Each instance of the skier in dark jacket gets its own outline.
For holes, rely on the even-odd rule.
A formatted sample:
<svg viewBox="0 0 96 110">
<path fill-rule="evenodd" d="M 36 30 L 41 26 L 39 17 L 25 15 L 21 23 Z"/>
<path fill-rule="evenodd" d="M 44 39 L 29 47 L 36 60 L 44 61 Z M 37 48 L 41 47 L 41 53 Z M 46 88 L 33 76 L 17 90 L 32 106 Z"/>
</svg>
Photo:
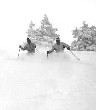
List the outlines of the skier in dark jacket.
<svg viewBox="0 0 96 110">
<path fill-rule="evenodd" d="M 27 39 L 27 43 L 24 47 L 20 45 L 19 46 L 20 49 L 23 50 L 27 50 L 29 54 L 30 53 L 35 53 L 36 44 L 31 42 L 31 41 L 28 37 Z"/>
<path fill-rule="evenodd" d="M 69 50 L 70 50 L 70 46 L 67 44 L 63 42 L 60 42 L 60 38 L 58 38 L 60 37 L 56 38 L 56 43 L 53 45 L 51 50 L 47 51 L 47 57 L 48 55 L 48 54 L 52 53 L 54 50 L 58 53 L 64 51 L 65 47 L 66 48 Z"/>
</svg>

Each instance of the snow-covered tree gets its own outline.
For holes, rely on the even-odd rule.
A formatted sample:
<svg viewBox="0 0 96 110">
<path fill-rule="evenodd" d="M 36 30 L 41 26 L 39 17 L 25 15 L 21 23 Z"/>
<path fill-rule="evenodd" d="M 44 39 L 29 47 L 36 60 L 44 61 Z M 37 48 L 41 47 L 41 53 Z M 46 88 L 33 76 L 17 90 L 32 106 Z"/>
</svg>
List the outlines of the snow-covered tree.
<svg viewBox="0 0 96 110">
<path fill-rule="evenodd" d="M 33 42 L 39 44 L 40 44 L 40 40 L 42 36 L 41 33 L 38 28 L 36 30 L 35 25 L 31 20 L 31 24 L 30 22 L 29 27 L 26 33 L 27 33 L 27 37 L 29 37 L 32 41 Z"/>
<path fill-rule="evenodd" d="M 56 34 L 56 30 L 57 31 L 59 30 L 57 28 L 53 28 L 52 24 L 50 23 L 48 18 L 46 14 L 45 13 L 44 18 L 41 22 L 40 31 L 42 35 L 44 41 L 49 41 L 47 42 L 53 43 L 55 39 L 60 35 Z"/>
<path fill-rule="evenodd" d="M 89 27 L 88 24 L 86 24 L 85 20 L 83 23 L 83 26 L 78 29 L 77 30 L 77 26 L 75 30 L 74 29 L 72 34 L 74 39 L 75 37 L 75 39 L 71 44 L 71 49 L 74 50 L 78 50 L 83 51 L 84 50 L 88 51 L 92 51 L 96 50 L 96 27 L 94 26 Z"/>
<path fill-rule="evenodd" d="M 35 31 L 34 27 L 35 29 L 35 25 L 31 20 L 31 24 L 30 22 L 29 27 L 26 33 L 28 34 L 28 37 L 35 37 Z"/>
<path fill-rule="evenodd" d="M 43 45 L 44 44 L 48 45 L 52 45 L 53 44 L 55 39 L 60 35 L 56 34 L 56 30 L 57 31 L 59 30 L 57 28 L 53 28 L 52 24 L 50 23 L 48 18 L 46 14 L 45 13 L 43 20 L 42 19 L 40 27 L 36 29 L 35 26 L 35 24 L 33 24 L 32 20 L 30 24 L 29 23 L 29 28 L 27 32 L 28 36 L 29 37 L 36 43 Z"/>
</svg>

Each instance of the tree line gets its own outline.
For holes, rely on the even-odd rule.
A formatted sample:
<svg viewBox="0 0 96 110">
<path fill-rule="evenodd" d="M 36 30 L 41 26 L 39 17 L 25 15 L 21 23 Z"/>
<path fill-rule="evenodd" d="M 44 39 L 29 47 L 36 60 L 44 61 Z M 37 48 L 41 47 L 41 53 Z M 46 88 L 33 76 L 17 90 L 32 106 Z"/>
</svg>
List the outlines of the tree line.
<svg viewBox="0 0 96 110">
<path fill-rule="evenodd" d="M 51 22 L 50 24 L 50 22 L 46 14 L 45 13 L 43 20 L 42 19 L 41 24 L 39 28 L 35 28 L 35 24 L 31 21 L 29 25 L 29 27 L 26 33 L 27 33 L 27 36 L 32 39 L 33 42 L 39 45 L 48 46 L 49 46 L 53 45 L 56 38 L 61 36 L 55 32 L 59 31 L 58 30 L 58 28 L 54 28 L 52 24 Z M 95 51 L 96 49 L 96 26 L 92 25 L 94 26 L 90 26 L 84 21 L 83 20 L 82 26 L 78 28 L 77 27 L 72 31 L 72 35 L 74 39 L 72 43 L 71 44 L 71 50 L 80 51 Z"/>
</svg>

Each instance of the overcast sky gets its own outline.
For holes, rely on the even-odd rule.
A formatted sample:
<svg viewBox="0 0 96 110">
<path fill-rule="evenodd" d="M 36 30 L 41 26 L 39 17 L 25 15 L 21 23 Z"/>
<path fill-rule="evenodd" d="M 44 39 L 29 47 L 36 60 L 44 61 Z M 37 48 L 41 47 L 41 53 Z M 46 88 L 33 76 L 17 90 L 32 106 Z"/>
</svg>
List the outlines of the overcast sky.
<svg viewBox="0 0 96 110">
<path fill-rule="evenodd" d="M 60 34 L 61 40 L 65 42 L 70 44 L 72 41 L 73 40 L 72 31 L 77 25 L 78 29 L 81 25 L 82 27 L 82 22 L 85 21 L 90 25 L 95 25 L 96 27 L 96 4 L 95 0 L 1 0 L 0 3 L 0 48 L 4 47 L 8 48 L 9 47 L 19 46 L 16 44 L 22 43 L 27 37 L 26 32 L 28 28 L 29 24 L 31 20 L 36 24 L 36 27 L 39 27 L 40 25 L 41 20 L 43 19 L 45 13 L 48 16 L 49 20 L 53 25 L 54 28 L 58 28 L 58 33 Z"/>
</svg>

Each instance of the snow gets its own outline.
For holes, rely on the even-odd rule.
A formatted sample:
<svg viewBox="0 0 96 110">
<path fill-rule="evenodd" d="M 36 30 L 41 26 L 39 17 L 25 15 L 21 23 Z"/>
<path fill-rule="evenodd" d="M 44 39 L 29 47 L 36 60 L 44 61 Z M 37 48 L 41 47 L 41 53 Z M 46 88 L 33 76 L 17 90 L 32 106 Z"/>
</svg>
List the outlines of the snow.
<svg viewBox="0 0 96 110">
<path fill-rule="evenodd" d="M 0 110 L 95 110 L 96 108 L 96 57 L 96 53 L 94 52 L 86 52 L 81 51 L 79 52 L 73 51 L 74 54 L 79 58 L 80 58 L 80 62 L 72 55 L 70 51 L 65 51 L 64 55 L 60 54 L 53 54 L 49 55 L 48 60 L 46 57 L 45 50 L 43 49 L 44 53 L 40 50 L 36 51 L 36 55 L 26 55 L 26 52 L 20 52 L 19 57 L 17 56 L 18 54 L 18 50 L 16 50 L 13 55 L 12 52 L 2 51 L 0 51 Z"/>
</svg>

